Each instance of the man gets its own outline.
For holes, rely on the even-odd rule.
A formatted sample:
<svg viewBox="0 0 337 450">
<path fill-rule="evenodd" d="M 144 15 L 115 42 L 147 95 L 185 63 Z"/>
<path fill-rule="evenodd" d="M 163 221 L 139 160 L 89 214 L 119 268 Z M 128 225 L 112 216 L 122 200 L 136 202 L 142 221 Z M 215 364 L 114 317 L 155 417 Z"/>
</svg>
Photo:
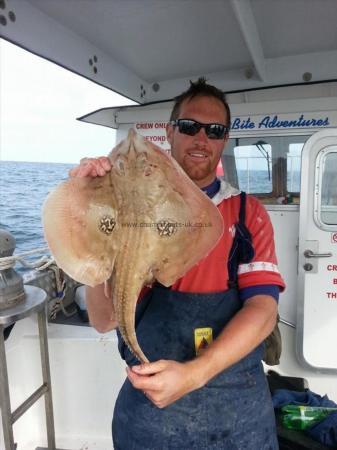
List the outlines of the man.
<svg viewBox="0 0 337 450">
<path fill-rule="evenodd" d="M 169 289 L 156 285 L 141 299 L 137 313 L 137 337 L 146 354 L 152 351 L 151 363 L 139 365 L 120 339 L 119 347 L 122 356 L 126 361 L 128 378 L 122 388 L 116 403 L 113 424 L 114 445 L 116 450 L 207 449 L 229 449 L 273 450 L 278 448 L 273 410 L 261 362 L 263 341 L 272 331 L 276 323 L 278 292 L 285 286 L 278 271 L 273 241 L 273 230 L 267 213 L 255 198 L 248 196 L 245 200 L 238 191 L 216 177 L 216 169 L 228 137 L 230 122 L 230 112 L 223 93 L 200 78 L 176 100 L 167 129 L 167 137 L 171 147 L 171 153 L 187 174 L 215 203 L 224 219 L 225 229 L 223 237 L 212 252 Z M 92 325 L 103 333 L 117 326 L 111 316 L 111 302 L 105 298 L 103 285 L 87 289 L 87 308 Z M 111 169 L 108 158 L 86 160 L 71 172 L 71 176 L 101 176 Z M 191 343 L 198 334 L 205 334 L 202 352 Z M 234 251 L 239 248 L 241 256 Z"/>
</svg>

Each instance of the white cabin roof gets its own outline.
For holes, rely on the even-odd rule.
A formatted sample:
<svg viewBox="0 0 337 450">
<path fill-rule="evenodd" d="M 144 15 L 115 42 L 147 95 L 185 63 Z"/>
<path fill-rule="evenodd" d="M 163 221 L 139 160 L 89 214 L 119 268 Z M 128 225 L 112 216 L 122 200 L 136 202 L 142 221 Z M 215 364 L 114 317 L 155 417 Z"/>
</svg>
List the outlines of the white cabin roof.
<svg viewBox="0 0 337 450">
<path fill-rule="evenodd" d="M 204 76 L 211 82 L 227 92 L 239 91 L 269 87 L 337 80 L 337 0 L 112 0 L 0 0 L 0 29 L 4 38 L 83 76 L 141 103 L 153 102 L 171 99 L 187 87 L 189 80 Z"/>
</svg>

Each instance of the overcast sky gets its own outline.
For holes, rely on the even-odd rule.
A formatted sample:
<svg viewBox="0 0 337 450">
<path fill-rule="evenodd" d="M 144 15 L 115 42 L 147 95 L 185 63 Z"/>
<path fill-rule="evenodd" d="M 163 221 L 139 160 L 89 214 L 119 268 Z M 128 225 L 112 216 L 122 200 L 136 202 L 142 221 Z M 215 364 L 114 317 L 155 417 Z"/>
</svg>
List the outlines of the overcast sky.
<svg viewBox="0 0 337 450">
<path fill-rule="evenodd" d="M 0 87 L 1 107 L 0 160 L 48 162 L 77 163 L 83 156 L 93 156 L 106 155 L 115 144 L 115 130 L 104 127 L 80 122 L 75 119 L 94 110 L 104 107 L 131 104 L 130 100 L 68 71 L 54 64 L 0 39 Z"/>
</svg>

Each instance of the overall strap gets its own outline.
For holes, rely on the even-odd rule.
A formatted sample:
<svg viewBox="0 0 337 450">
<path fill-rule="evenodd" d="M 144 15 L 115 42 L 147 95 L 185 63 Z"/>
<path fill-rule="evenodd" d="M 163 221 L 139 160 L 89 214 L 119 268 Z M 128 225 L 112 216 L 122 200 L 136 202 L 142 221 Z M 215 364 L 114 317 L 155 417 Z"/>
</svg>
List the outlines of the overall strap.
<svg viewBox="0 0 337 450">
<path fill-rule="evenodd" d="M 241 224 L 245 225 L 246 204 L 246 193 L 242 191 L 240 194 L 240 201 L 239 220 L 239 224 Z"/>
<path fill-rule="evenodd" d="M 246 192 L 240 192 L 240 200 L 239 221 L 235 225 L 235 234 L 229 255 L 228 262 L 228 287 L 229 289 L 238 287 L 238 280 L 237 273 L 239 264 L 249 262 L 253 259 L 255 252 L 253 247 L 251 234 L 245 224 L 246 206 Z"/>
</svg>

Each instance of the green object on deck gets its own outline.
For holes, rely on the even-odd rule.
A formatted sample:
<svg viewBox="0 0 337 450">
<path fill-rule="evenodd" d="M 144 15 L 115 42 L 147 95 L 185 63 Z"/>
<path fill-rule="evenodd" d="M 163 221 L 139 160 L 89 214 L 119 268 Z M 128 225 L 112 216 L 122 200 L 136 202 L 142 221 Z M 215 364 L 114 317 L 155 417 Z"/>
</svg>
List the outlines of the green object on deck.
<svg viewBox="0 0 337 450">
<path fill-rule="evenodd" d="M 286 405 L 281 408 L 281 417 L 282 425 L 286 428 L 300 430 L 304 430 L 318 423 L 324 419 L 333 412 L 337 411 L 337 408 L 319 407 L 308 406 L 298 405 Z"/>
</svg>

